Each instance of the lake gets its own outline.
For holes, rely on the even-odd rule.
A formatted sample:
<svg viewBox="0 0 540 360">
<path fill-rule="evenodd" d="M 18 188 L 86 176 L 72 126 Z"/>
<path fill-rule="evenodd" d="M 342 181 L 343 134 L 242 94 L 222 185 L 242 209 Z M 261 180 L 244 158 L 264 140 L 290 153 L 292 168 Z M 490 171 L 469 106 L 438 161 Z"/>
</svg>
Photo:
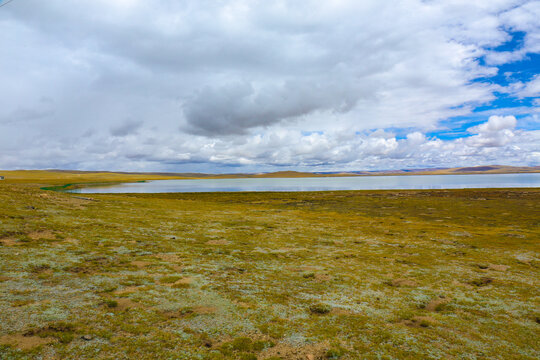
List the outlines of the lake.
<svg viewBox="0 0 540 360">
<path fill-rule="evenodd" d="M 367 176 L 345 177 L 293 178 L 253 178 L 231 179 L 201 179 L 179 180 L 159 180 L 135 183 L 126 183 L 109 186 L 95 186 L 71 190 L 68 192 L 77 193 L 158 193 L 191 192 L 234 192 L 257 191 L 321 191 L 344 190 L 386 190 L 395 189 L 399 190 L 414 189 L 452 189 L 475 188 L 511 188 L 540 187 L 540 173 L 528 173 L 526 174 L 485 174 L 463 175 L 417 175 L 395 176 Z"/>
</svg>

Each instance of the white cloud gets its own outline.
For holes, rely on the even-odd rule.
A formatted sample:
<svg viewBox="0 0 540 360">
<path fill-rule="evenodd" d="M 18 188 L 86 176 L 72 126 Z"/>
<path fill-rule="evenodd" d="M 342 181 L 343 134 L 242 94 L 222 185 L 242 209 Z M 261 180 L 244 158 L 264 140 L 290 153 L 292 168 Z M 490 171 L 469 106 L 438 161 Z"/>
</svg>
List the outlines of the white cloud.
<svg viewBox="0 0 540 360">
<path fill-rule="evenodd" d="M 501 147 L 511 142 L 515 135 L 513 129 L 515 128 L 517 121 L 514 116 L 491 116 L 486 123 L 468 129 L 469 132 L 478 134 L 465 139 L 465 143 L 470 146 L 477 147 Z"/>
<path fill-rule="evenodd" d="M 240 169 L 244 171 L 269 171 L 281 167 L 309 170 L 331 171 L 373 169 L 391 169 L 448 166 L 463 166 L 498 163 L 513 165 L 533 165 L 537 163 L 540 150 L 540 131 L 515 130 L 516 119 L 512 116 L 492 116 L 488 121 L 470 129 L 472 136 L 453 140 L 443 140 L 436 138 L 428 138 L 418 131 L 410 133 L 403 139 L 398 139 L 394 134 L 383 131 L 376 131 L 368 134 L 343 132 L 302 134 L 295 130 L 273 128 L 262 133 L 243 136 L 233 139 L 216 139 L 210 140 L 206 137 L 182 134 L 163 135 L 150 129 L 143 132 L 138 136 L 89 138 L 78 141 L 57 141 L 37 140 L 37 146 L 21 149 L 17 148 L 0 153 L 0 161 L 10 167 L 70 167 L 74 165 L 73 159 L 85 159 L 76 161 L 80 169 L 106 169 L 140 171 L 150 170 L 171 171 L 187 164 L 193 169 L 200 171 L 234 172 Z"/>
<path fill-rule="evenodd" d="M 521 82 L 517 82 L 510 84 L 508 91 L 511 94 L 519 98 L 536 98 L 540 97 L 540 74 L 537 74 L 529 81 L 525 83 Z"/>
<path fill-rule="evenodd" d="M 442 119 L 470 113 L 474 106 L 492 101 L 501 86 L 473 81 L 477 78 L 497 74 L 496 66 L 483 66 L 478 59 L 486 54 L 492 65 L 523 58 L 527 52 L 538 51 L 538 2 L 513 0 L 479 1 L 341 1 L 337 2 L 303 1 L 152 1 L 29 0 L 13 2 L 0 11 L 0 46 L 6 56 L 0 57 L 0 157 L 0 167 L 55 167 L 166 170 L 221 169 L 240 164 L 252 169 L 276 166 L 303 167 L 393 167 L 458 162 L 468 156 L 489 161 L 480 151 L 484 147 L 490 156 L 505 156 L 509 153 L 499 151 L 527 135 L 509 127 L 489 131 L 478 128 L 478 132 L 461 142 L 427 139 L 424 132 L 435 130 Z M 489 50 L 510 40 L 509 31 L 526 31 L 523 49 L 513 53 L 499 55 Z M 516 83 L 506 89 L 511 95 L 523 98 L 538 96 L 538 76 L 527 84 Z M 398 139 L 388 131 L 372 129 L 412 129 L 405 139 Z M 514 158 L 531 164 L 529 153 Z M 487 128 L 500 121 L 489 119 Z"/>
<path fill-rule="evenodd" d="M 493 115 L 495 116 L 490 116 L 487 122 L 474 127 L 468 129 L 469 132 L 476 133 L 494 133 L 503 130 L 510 130 L 515 128 L 517 121 L 515 117 L 510 115 L 511 116 L 499 116 Z"/>
<path fill-rule="evenodd" d="M 486 59 L 487 63 L 493 65 L 497 65 L 524 59 L 528 53 L 540 53 L 540 23 L 538 20 L 540 17 L 540 2 L 536 1 L 530 1 L 523 4 L 519 4 L 507 11 L 502 12 L 499 16 L 499 23 L 501 28 L 514 32 L 525 32 L 525 37 L 522 46 L 516 50 L 510 51 L 498 52 L 492 51 L 487 54 Z"/>
</svg>

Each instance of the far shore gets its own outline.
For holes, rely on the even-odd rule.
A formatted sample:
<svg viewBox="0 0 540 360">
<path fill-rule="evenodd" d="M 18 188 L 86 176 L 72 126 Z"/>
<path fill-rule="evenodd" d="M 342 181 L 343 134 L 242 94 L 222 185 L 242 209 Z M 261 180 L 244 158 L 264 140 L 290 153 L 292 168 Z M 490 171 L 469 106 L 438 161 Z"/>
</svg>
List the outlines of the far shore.
<svg viewBox="0 0 540 360">
<path fill-rule="evenodd" d="M 294 178 L 327 177 L 376 176 L 438 175 L 499 174 L 526 173 L 540 173 L 540 166 L 528 167 L 521 167 L 497 165 L 449 168 L 376 171 L 324 172 L 311 172 L 283 171 L 263 173 L 236 173 L 222 174 L 188 173 L 152 172 L 121 172 L 99 171 L 59 170 L 0 170 L 0 176 L 5 177 L 1 181 L 12 182 L 33 182 L 38 181 L 44 184 L 59 185 L 67 187 L 71 186 L 88 185 L 98 183 L 102 185 L 109 184 L 153 180 L 194 179 L 228 179 L 251 178 Z"/>
</svg>

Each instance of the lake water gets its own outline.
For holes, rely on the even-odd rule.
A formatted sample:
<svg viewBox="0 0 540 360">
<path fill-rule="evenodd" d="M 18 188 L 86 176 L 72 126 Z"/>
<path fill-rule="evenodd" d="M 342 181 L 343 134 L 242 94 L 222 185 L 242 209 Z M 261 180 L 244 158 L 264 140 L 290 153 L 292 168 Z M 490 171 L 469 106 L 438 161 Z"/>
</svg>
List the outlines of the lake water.
<svg viewBox="0 0 540 360">
<path fill-rule="evenodd" d="M 346 177 L 294 178 L 255 178 L 233 179 L 205 179 L 183 180 L 159 180 L 140 183 L 127 183 L 111 186 L 101 186 L 82 188 L 69 191 L 79 193 L 156 193 L 191 192 L 234 192 L 257 191 L 319 191 L 342 190 L 423 189 L 451 189 L 474 188 L 501 188 L 540 187 L 540 173 L 531 173 L 529 174 L 497 174 L 453 175 L 418 175 L 396 176 L 368 176 Z"/>
</svg>

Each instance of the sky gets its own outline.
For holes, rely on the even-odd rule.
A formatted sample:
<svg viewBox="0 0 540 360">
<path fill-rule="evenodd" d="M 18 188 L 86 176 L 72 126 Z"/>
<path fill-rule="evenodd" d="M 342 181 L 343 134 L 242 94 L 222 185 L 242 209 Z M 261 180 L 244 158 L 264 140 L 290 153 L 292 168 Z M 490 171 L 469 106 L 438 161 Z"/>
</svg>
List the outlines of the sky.
<svg viewBox="0 0 540 360">
<path fill-rule="evenodd" d="M 347 171 L 451 167 L 496 164 L 526 166 L 540 166 L 540 1 L 492 0 L 327 0 L 250 0 L 13 0 L 0 2 L 0 169 L 59 169 L 228 173 L 290 170 L 307 171 Z"/>
</svg>

